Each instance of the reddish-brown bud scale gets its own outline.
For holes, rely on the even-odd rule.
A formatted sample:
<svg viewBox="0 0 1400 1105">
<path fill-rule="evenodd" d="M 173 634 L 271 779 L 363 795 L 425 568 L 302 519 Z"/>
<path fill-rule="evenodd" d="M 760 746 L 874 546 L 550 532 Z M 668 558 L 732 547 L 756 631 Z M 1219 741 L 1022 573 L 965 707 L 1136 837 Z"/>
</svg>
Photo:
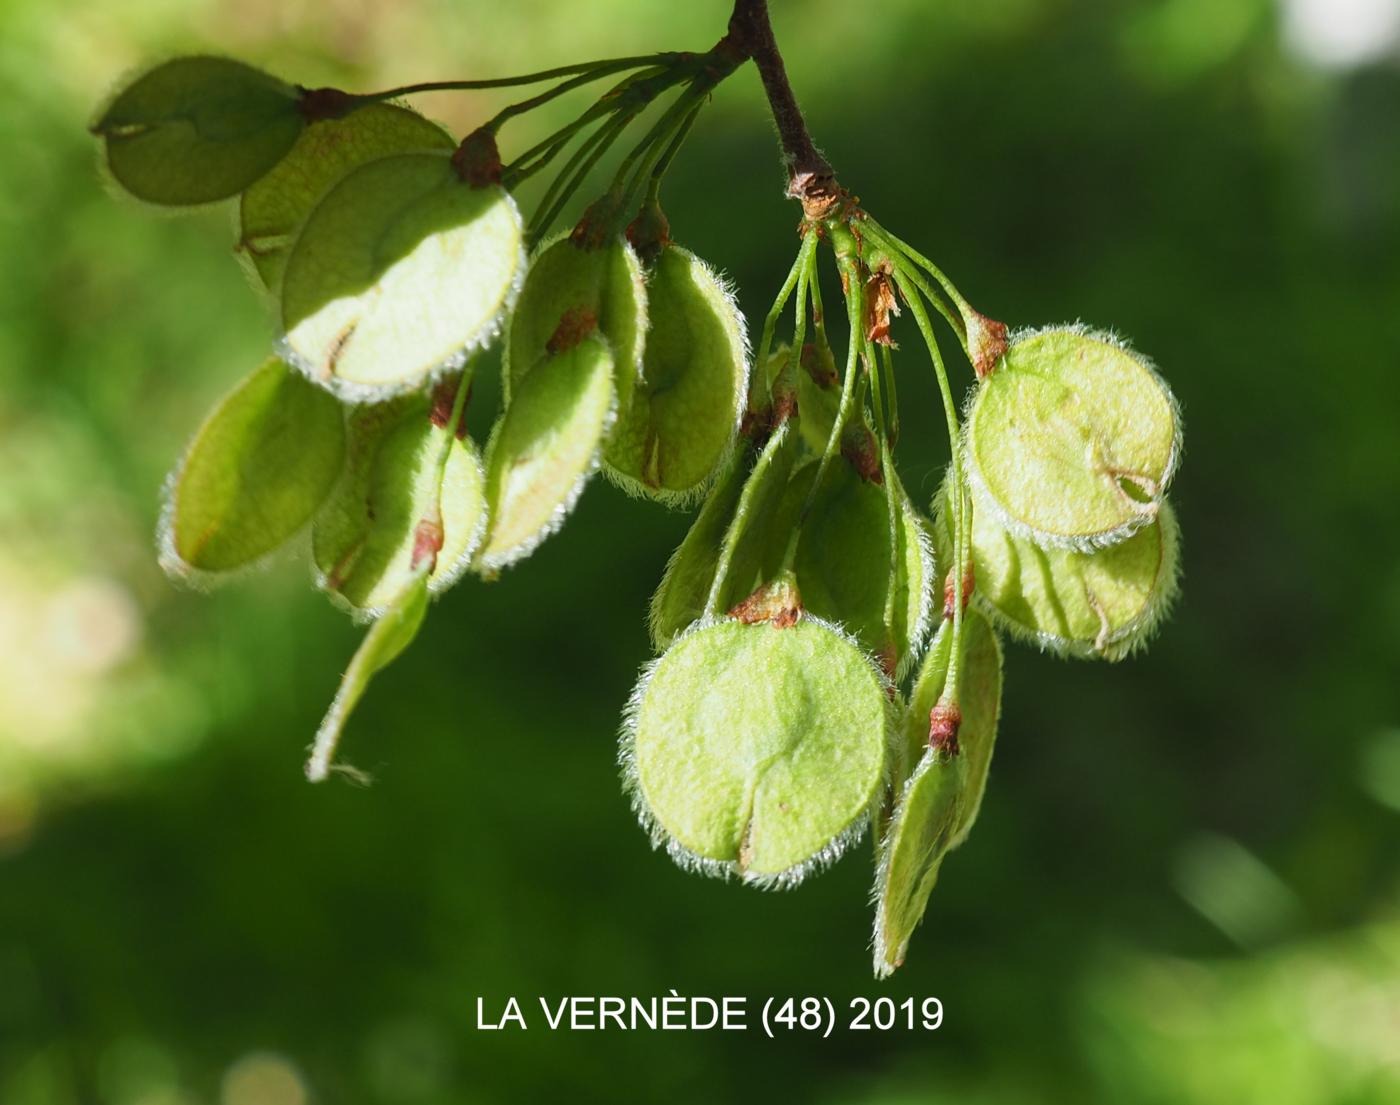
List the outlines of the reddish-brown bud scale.
<svg viewBox="0 0 1400 1105">
<path fill-rule="evenodd" d="M 494 132 L 486 127 L 481 127 L 465 137 L 452 157 L 452 163 L 460 178 L 473 188 L 479 188 L 500 183 L 503 168 Z"/>
<path fill-rule="evenodd" d="M 987 317 L 969 308 L 964 314 L 967 331 L 968 350 L 977 378 L 983 379 L 990 375 L 1009 347 L 1008 329 L 1006 324 Z"/>
<path fill-rule="evenodd" d="M 551 354 L 557 354 L 575 347 L 597 329 L 597 316 L 591 311 L 582 307 L 572 307 L 565 312 L 553 334 L 546 343 L 546 350 Z"/>
<path fill-rule="evenodd" d="M 928 741 L 929 747 L 938 755 L 951 758 L 960 754 L 958 735 L 962 720 L 961 711 L 957 705 L 940 700 L 930 712 L 930 723 Z"/>
<path fill-rule="evenodd" d="M 951 568 L 945 578 L 943 618 L 950 621 L 954 616 L 955 587 L 953 570 Z M 969 561 L 962 582 L 962 608 L 966 610 L 975 587 L 975 572 L 974 565 Z"/>
<path fill-rule="evenodd" d="M 780 580 L 776 582 L 760 585 L 751 594 L 728 611 L 728 616 L 747 624 L 766 622 L 779 629 L 795 625 L 802 615 L 803 608 L 796 587 L 789 580 Z"/>
<path fill-rule="evenodd" d="M 742 436 L 758 442 L 766 441 L 771 433 L 774 426 L 773 412 L 770 406 L 763 409 L 755 409 L 751 408 L 745 411 L 741 419 L 739 432 Z"/>
<path fill-rule="evenodd" d="M 868 340 L 893 348 L 895 344 L 891 335 L 891 322 L 900 312 L 894 292 L 894 285 L 888 270 L 880 269 L 871 273 L 866 285 L 866 327 Z"/>
<path fill-rule="evenodd" d="M 771 413 L 773 425 L 780 425 L 796 414 L 798 410 L 798 404 L 796 390 L 790 386 L 784 386 L 781 378 L 773 392 L 773 404 Z"/>
<path fill-rule="evenodd" d="M 875 657 L 881 669 L 889 680 L 888 692 L 892 699 L 897 693 L 897 687 L 895 682 L 898 662 L 898 650 L 896 644 L 888 640 L 878 651 Z"/>
<path fill-rule="evenodd" d="M 883 476 L 879 446 L 873 434 L 866 426 L 858 424 L 847 427 L 842 435 L 841 453 L 863 480 L 878 485 L 883 485 Z"/>
<path fill-rule="evenodd" d="M 805 216 L 811 221 L 822 221 L 834 216 L 843 202 L 844 194 L 830 176 L 813 173 L 797 173 L 789 181 L 788 196 L 800 199 Z"/>
<path fill-rule="evenodd" d="M 309 122 L 338 119 L 344 117 L 358 105 L 358 97 L 330 86 L 316 89 L 301 89 L 299 108 L 304 118 Z"/>
<path fill-rule="evenodd" d="M 651 263 L 671 241 L 669 222 L 659 206 L 651 204 L 644 207 L 626 228 L 626 237 L 644 263 Z"/>
<path fill-rule="evenodd" d="M 803 367 L 814 382 L 823 389 L 834 387 L 840 380 L 830 353 L 825 353 L 812 343 L 806 343 L 803 347 L 800 360 Z"/>
<path fill-rule="evenodd" d="M 460 377 L 454 376 L 439 381 L 433 388 L 429 416 L 431 424 L 437 428 L 442 429 L 447 427 L 454 408 L 457 389 L 460 383 Z"/>
<path fill-rule="evenodd" d="M 420 520 L 415 530 L 410 566 L 414 571 L 425 564 L 430 572 L 435 568 L 437 555 L 444 545 L 444 532 L 440 520 L 425 518 Z"/>
<path fill-rule="evenodd" d="M 608 240 L 610 231 L 619 212 L 619 197 L 610 192 L 594 202 L 586 210 L 570 234 L 570 239 L 579 249 L 591 250 L 601 248 Z"/>
</svg>

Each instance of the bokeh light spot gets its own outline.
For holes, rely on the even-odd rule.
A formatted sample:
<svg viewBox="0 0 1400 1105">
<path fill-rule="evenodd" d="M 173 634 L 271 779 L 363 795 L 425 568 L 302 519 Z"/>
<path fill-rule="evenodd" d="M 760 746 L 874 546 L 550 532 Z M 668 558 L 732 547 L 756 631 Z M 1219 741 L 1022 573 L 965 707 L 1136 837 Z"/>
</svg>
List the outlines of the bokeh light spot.
<svg viewBox="0 0 1400 1105">
<path fill-rule="evenodd" d="M 1297 928 L 1301 911 L 1296 895 L 1266 864 L 1238 842 L 1228 837 L 1202 833 L 1183 846 L 1175 859 L 1174 880 L 1181 896 L 1234 943 L 1245 948 L 1254 948 L 1282 937 Z"/>
<path fill-rule="evenodd" d="M 228 1070 L 223 1078 L 221 1100 L 222 1105 L 306 1105 L 308 1098 L 307 1088 L 299 1072 L 287 1059 L 269 1052 L 252 1052 L 240 1058 Z"/>
<path fill-rule="evenodd" d="M 1376 733 L 1362 745 L 1360 753 L 1359 776 L 1362 787 L 1378 802 L 1400 812 L 1400 728 L 1389 728 Z"/>
<path fill-rule="evenodd" d="M 1351 68 L 1378 60 L 1395 51 L 1400 39 L 1400 0 L 1282 0 L 1285 39 L 1292 51 L 1308 62 L 1323 68 L 1336 69 Z"/>
</svg>

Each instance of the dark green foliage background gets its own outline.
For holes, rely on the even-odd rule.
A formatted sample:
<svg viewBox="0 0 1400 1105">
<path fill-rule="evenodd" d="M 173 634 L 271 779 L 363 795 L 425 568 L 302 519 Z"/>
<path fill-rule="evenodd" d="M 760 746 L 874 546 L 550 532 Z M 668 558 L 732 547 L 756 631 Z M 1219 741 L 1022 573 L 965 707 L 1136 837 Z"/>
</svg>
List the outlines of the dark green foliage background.
<svg viewBox="0 0 1400 1105">
<path fill-rule="evenodd" d="M 358 86 L 536 68 L 590 56 L 709 45 L 728 5 L 414 3 L 402 6 L 15 2 L 0 54 L 0 619 L 75 578 L 110 578 L 133 599 L 145 635 L 119 666 L 92 679 L 67 726 L 47 731 L 0 682 L 0 1101 L 22 1105 L 216 1103 L 229 1064 L 264 1049 L 295 1064 L 315 1102 L 731 1101 L 902 1102 L 1400 1102 L 1400 1023 L 1400 557 L 1400 386 L 1400 68 L 1392 61 L 1332 75 L 1307 68 L 1282 47 L 1278 11 L 1264 0 L 775 3 L 774 18 L 817 140 L 872 213 L 945 266 L 981 308 L 1016 325 L 1075 319 L 1114 326 L 1155 357 L 1185 407 L 1187 455 L 1174 492 L 1185 539 L 1185 598 L 1149 654 L 1112 668 L 1010 649 L 1001 739 L 978 829 L 950 862 L 906 968 L 887 985 L 870 980 L 865 849 L 793 894 L 764 894 L 685 875 L 649 848 L 620 793 L 614 760 L 617 719 L 647 649 L 645 605 L 687 517 L 627 499 L 597 480 L 564 532 L 493 586 L 467 581 L 434 607 L 422 639 L 376 685 L 352 724 L 345 756 L 377 777 L 373 787 L 304 784 L 300 761 L 357 635 L 288 563 L 210 597 L 176 591 L 157 574 L 150 545 L 161 479 L 208 404 L 260 361 L 270 332 L 230 256 L 226 213 L 162 220 L 104 195 L 82 127 L 95 97 L 129 62 L 211 45 L 305 82 Z M 664 194 L 676 238 L 731 274 L 749 317 L 762 316 L 797 244 L 754 74 L 744 70 L 716 94 Z M 949 1010 L 943 1031 L 764 1040 L 762 1033 L 548 1033 L 536 997 L 666 994 L 692 995 L 939 995 Z M 905 483 L 925 506 L 947 457 L 934 389 L 908 326 L 900 379 Z M 494 1017 L 510 994 L 526 1005 L 529 1032 L 476 1032 L 476 997 Z M 460 134 L 504 99 L 427 100 Z M 16 672 L 36 645 L 0 633 L 0 662 Z M 495 391 L 481 386 L 472 419 L 484 425 Z"/>
</svg>

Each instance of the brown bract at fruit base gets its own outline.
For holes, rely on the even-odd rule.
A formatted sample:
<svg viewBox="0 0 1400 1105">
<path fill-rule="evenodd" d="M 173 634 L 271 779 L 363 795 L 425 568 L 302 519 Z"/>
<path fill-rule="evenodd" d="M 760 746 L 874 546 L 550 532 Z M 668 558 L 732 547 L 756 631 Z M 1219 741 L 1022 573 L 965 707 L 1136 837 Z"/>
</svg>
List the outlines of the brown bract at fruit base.
<svg viewBox="0 0 1400 1105">
<path fill-rule="evenodd" d="M 360 98 L 333 87 L 309 89 L 299 86 L 300 95 L 299 108 L 307 123 L 342 118 L 361 105 Z"/>
<path fill-rule="evenodd" d="M 423 518 L 418 522 L 414 535 L 414 542 L 411 555 L 410 567 L 415 570 L 426 565 L 427 571 L 431 573 L 435 569 L 437 557 L 444 544 L 445 534 L 440 518 Z"/>
<path fill-rule="evenodd" d="M 770 623 L 774 628 L 787 628 L 797 623 L 804 611 L 796 585 L 790 579 L 779 579 L 759 587 L 747 597 L 728 611 L 728 615 L 746 624 Z"/>
<path fill-rule="evenodd" d="M 813 343 L 809 342 L 804 344 L 801 356 L 801 363 L 811 379 L 821 388 L 831 388 L 839 385 L 840 379 L 830 352 L 824 346 L 820 348 Z M 814 321 L 818 321 L 814 314 Z"/>
<path fill-rule="evenodd" d="M 875 652 L 875 658 L 880 668 L 885 675 L 888 682 L 887 694 L 893 701 L 899 693 L 896 678 L 899 658 L 897 646 L 892 641 L 888 641 Z"/>
<path fill-rule="evenodd" d="M 979 380 L 984 379 L 992 373 L 1009 346 L 1008 328 L 1006 324 L 969 309 L 967 313 L 967 344 L 974 370 Z"/>
<path fill-rule="evenodd" d="M 955 704 L 939 701 L 930 712 L 930 724 L 928 740 L 929 747 L 939 756 L 951 758 L 960 754 L 958 735 L 962 719 L 960 708 Z"/>
<path fill-rule="evenodd" d="M 585 308 L 576 306 L 566 310 L 554 332 L 545 345 L 549 354 L 557 354 L 575 347 L 597 329 L 598 321 L 594 312 Z"/>
<path fill-rule="evenodd" d="M 452 163 L 460 178 L 473 188 L 480 188 L 501 183 L 503 167 L 494 131 L 486 127 L 481 127 L 466 136 L 452 156 Z"/>
<path fill-rule="evenodd" d="M 897 347 L 891 335 L 891 320 L 900 314 L 888 261 L 884 261 L 872 270 L 866 282 L 867 337 L 872 342 L 892 348 Z"/>
<path fill-rule="evenodd" d="M 650 265 L 671 242 L 669 222 L 658 203 L 649 203 L 643 207 L 626 229 L 626 237 L 643 263 Z"/>
<path fill-rule="evenodd" d="M 443 429 L 447 427 L 452 417 L 458 389 L 462 384 L 462 375 L 454 375 L 443 379 L 436 384 L 432 392 L 429 416 L 431 424 L 436 428 Z M 466 438 L 467 430 L 465 419 L 460 418 L 455 429 L 455 437 L 459 440 Z M 463 400 L 463 407 L 470 403 L 472 383 L 467 383 L 467 396 Z"/>
<path fill-rule="evenodd" d="M 948 620 L 954 617 L 955 589 L 954 577 L 955 569 L 951 568 L 945 577 L 943 619 Z M 975 571 L 973 563 L 969 558 L 962 580 L 962 608 L 966 610 L 975 587 Z"/>
<path fill-rule="evenodd" d="M 843 432 L 840 446 L 842 455 L 866 482 L 882 486 L 884 482 L 881 460 L 880 448 L 874 435 L 866 425 L 858 423 L 847 427 Z"/>
</svg>

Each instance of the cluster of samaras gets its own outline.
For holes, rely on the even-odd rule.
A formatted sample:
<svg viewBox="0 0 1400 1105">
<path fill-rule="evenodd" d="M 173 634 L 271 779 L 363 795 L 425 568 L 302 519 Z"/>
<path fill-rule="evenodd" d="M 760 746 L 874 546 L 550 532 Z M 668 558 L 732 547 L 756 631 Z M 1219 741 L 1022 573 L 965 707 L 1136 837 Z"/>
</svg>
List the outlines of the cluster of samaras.
<svg viewBox="0 0 1400 1105">
<path fill-rule="evenodd" d="M 373 675 L 412 642 L 433 595 L 471 571 L 491 579 L 557 529 L 598 469 L 628 491 L 674 505 L 704 500 L 651 603 L 651 633 L 659 657 L 645 669 L 629 708 L 620 749 L 629 791 L 654 841 L 686 866 L 767 886 L 792 886 L 876 825 L 876 972 L 893 971 L 923 913 L 943 857 L 966 837 L 980 806 L 995 736 L 1003 670 L 996 628 L 1067 655 L 1118 659 L 1146 639 L 1176 590 L 1176 526 L 1164 496 L 1181 452 L 1177 404 L 1153 367 L 1112 337 L 1071 326 L 1012 335 L 973 309 L 937 267 L 881 227 L 842 192 L 803 221 L 800 252 L 750 358 L 744 323 L 726 286 L 698 257 L 671 242 L 655 188 L 717 74 L 688 55 L 660 55 L 599 101 L 600 132 L 671 84 L 690 82 L 666 118 L 624 164 L 634 179 L 607 191 L 568 236 L 540 240 L 568 182 L 546 195 L 544 216 L 527 229 L 509 187 L 560 150 L 579 125 L 502 167 L 491 127 L 458 141 L 411 110 L 380 98 L 298 89 L 240 63 L 205 56 L 166 62 L 123 89 L 96 124 L 111 177 L 137 198 L 174 207 L 235 200 L 240 254 L 276 319 L 277 351 L 209 415 L 170 481 L 162 529 L 163 564 L 178 577 L 203 581 L 234 573 L 307 536 L 318 586 L 371 625 L 317 737 L 308 774 L 324 778 L 346 718 Z M 892 321 L 912 313 L 942 391 L 953 462 L 928 518 L 907 496 L 893 461 L 899 430 Z M 467 434 L 464 416 L 474 365 L 500 338 L 504 404 L 483 448 Z M 946 318 L 978 375 L 961 427 L 928 309 Z M 831 254 L 843 299 L 845 357 L 832 352 L 818 258 Z M 793 302 L 791 340 L 776 343 L 787 303 Z M 651 187 L 633 219 L 631 202 L 649 170 Z"/>
</svg>

